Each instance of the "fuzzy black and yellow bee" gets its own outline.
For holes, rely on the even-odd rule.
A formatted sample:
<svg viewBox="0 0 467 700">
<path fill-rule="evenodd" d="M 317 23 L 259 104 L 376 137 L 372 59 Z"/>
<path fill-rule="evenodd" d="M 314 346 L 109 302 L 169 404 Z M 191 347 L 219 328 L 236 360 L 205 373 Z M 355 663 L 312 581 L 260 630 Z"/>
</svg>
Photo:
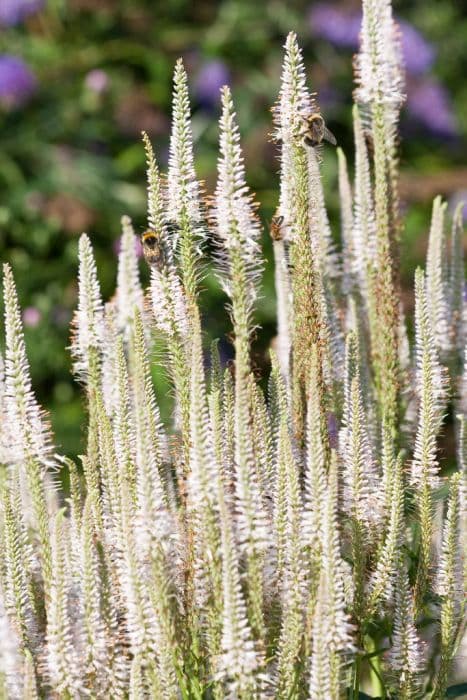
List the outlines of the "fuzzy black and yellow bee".
<svg viewBox="0 0 467 700">
<path fill-rule="evenodd" d="M 143 253 L 146 261 L 150 267 L 154 267 L 160 270 L 165 265 L 165 256 L 160 233 L 150 229 L 144 232 L 141 236 L 141 240 L 143 249 Z"/>
<path fill-rule="evenodd" d="M 283 240 L 284 236 L 283 223 L 284 225 L 284 216 L 275 214 L 272 218 L 270 226 L 270 235 L 273 241 L 279 241 Z"/>
<path fill-rule="evenodd" d="M 316 112 L 309 115 L 303 116 L 303 129 L 300 133 L 306 145 L 311 147 L 315 147 L 322 143 L 324 139 L 333 145 L 337 145 L 336 138 L 326 126 L 323 118 L 320 113 Z"/>
</svg>

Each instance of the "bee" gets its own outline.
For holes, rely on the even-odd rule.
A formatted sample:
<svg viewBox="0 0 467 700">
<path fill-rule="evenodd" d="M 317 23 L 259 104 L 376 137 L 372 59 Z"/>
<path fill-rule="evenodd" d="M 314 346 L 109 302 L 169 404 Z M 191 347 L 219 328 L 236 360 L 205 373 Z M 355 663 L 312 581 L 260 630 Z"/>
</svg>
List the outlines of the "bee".
<svg viewBox="0 0 467 700">
<path fill-rule="evenodd" d="M 270 226 L 270 234 L 273 241 L 279 241 L 283 240 L 284 234 L 283 230 L 284 216 L 275 214 L 272 218 Z"/>
<path fill-rule="evenodd" d="M 150 229 L 144 232 L 141 237 L 142 246 L 145 259 L 149 266 L 157 268 L 159 270 L 165 265 L 165 257 L 162 245 L 160 233 Z"/>
<path fill-rule="evenodd" d="M 335 137 L 326 126 L 323 118 L 320 113 L 316 112 L 303 117 L 304 128 L 301 134 L 306 145 L 311 147 L 315 147 L 322 143 L 324 139 L 333 145 L 338 145 Z"/>
</svg>

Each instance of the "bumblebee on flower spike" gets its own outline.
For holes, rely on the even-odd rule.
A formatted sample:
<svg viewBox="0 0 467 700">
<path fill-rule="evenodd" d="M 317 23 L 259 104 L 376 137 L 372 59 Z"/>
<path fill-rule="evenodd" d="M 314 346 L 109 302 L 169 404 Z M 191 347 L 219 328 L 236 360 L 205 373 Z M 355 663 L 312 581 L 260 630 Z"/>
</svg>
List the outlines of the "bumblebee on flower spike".
<svg viewBox="0 0 467 700">
<path fill-rule="evenodd" d="M 323 139 L 335 146 L 338 144 L 335 137 L 332 133 L 326 126 L 323 117 L 319 112 L 314 112 L 310 114 L 302 116 L 303 123 L 303 127 L 300 133 L 306 145 L 311 147 L 315 147 L 322 143 Z"/>
<path fill-rule="evenodd" d="M 142 234 L 141 239 L 143 249 L 143 253 L 146 261 L 150 267 L 155 267 L 160 270 L 165 265 L 165 256 L 161 240 L 161 234 L 151 229 L 148 229 Z"/>
</svg>

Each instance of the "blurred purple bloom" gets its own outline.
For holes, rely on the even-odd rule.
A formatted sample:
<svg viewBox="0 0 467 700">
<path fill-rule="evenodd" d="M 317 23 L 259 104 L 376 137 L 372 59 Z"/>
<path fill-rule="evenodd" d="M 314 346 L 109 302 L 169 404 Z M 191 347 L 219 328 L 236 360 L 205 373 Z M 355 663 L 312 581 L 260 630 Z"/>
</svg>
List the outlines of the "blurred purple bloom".
<svg viewBox="0 0 467 700">
<path fill-rule="evenodd" d="M 99 94 L 104 92 L 107 88 L 109 84 L 109 79 L 108 75 L 104 70 L 100 69 L 94 69 L 88 72 L 85 78 L 85 85 L 92 91 Z"/>
<path fill-rule="evenodd" d="M 457 135 L 458 131 L 449 96 L 445 88 L 434 79 L 429 78 L 414 85 L 408 92 L 408 97 L 407 106 L 409 114 L 432 133 L 447 137 L 453 137 Z"/>
<path fill-rule="evenodd" d="M 357 50 L 359 43 L 359 35 L 361 26 L 362 16 L 360 12 L 346 9 L 341 6 L 322 2 L 313 6 L 309 14 L 310 27 L 314 35 L 329 41 L 337 46 Z M 406 69 L 409 73 L 418 74 L 425 72 L 430 68 L 434 60 L 435 54 L 433 47 L 429 44 L 418 30 L 404 20 L 397 20 L 400 29 L 403 58 Z"/>
<path fill-rule="evenodd" d="M 37 80 L 32 72 L 22 59 L 8 54 L 0 55 L 0 103 L 9 106 L 18 106 L 26 102 L 31 95 L 36 91 L 37 85 Z"/>
<path fill-rule="evenodd" d="M 11 26 L 18 24 L 28 16 L 37 12 L 44 6 L 44 0 L 0 0 L 0 25 Z"/>
<path fill-rule="evenodd" d="M 135 248 L 135 254 L 137 258 L 142 257 L 143 253 L 141 241 L 139 236 L 135 234 L 135 240 L 134 244 Z M 121 238 L 119 238 L 114 241 L 113 246 L 114 253 L 118 256 L 120 252 L 121 248 Z"/>
<path fill-rule="evenodd" d="M 354 49 L 358 48 L 358 41 L 361 24 L 361 13 L 350 10 L 334 5 L 326 3 L 318 3 L 313 5 L 309 14 L 309 20 L 311 28 L 313 34 L 329 41 L 337 46 L 350 48 Z"/>
<path fill-rule="evenodd" d="M 41 319 L 42 315 L 40 311 L 35 307 L 30 306 L 24 309 L 22 316 L 24 325 L 32 328 L 36 327 L 39 323 Z"/>
<path fill-rule="evenodd" d="M 407 71 L 412 74 L 417 75 L 428 71 L 433 63 L 435 56 L 435 49 L 426 40 L 419 31 L 406 21 L 402 20 L 397 20 L 401 31 L 401 41 L 404 64 Z"/>
<path fill-rule="evenodd" d="M 195 84 L 196 94 L 201 105 L 205 106 L 209 108 L 218 104 L 220 99 L 219 92 L 222 86 L 229 82 L 230 76 L 228 69 L 222 61 L 218 60 L 212 60 L 205 63 L 201 68 L 197 76 Z"/>
</svg>

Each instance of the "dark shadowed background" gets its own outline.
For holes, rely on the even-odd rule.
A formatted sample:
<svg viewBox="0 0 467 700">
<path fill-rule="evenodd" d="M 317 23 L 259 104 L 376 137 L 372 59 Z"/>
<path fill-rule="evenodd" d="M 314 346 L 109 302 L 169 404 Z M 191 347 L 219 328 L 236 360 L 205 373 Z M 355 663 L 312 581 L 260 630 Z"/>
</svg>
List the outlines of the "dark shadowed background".
<svg viewBox="0 0 467 700">
<path fill-rule="evenodd" d="M 232 0 L 38 0 L 0 0 L 0 246 L 2 259 L 12 262 L 19 289 L 33 378 L 40 401 L 50 409 L 58 444 L 68 453 L 79 452 L 81 440 L 79 394 L 71 376 L 69 356 L 64 349 L 68 342 L 68 327 L 76 299 L 77 241 L 83 229 L 90 233 L 96 252 L 104 297 L 113 294 L 120 217 L 125 212 L 133 218 L 137 232 L 145 226 L 144 153 L 139 139 L 142 128 L 151 135 L 160 164 L 166 166 L 170 121 L 171 75 L 176 57 L 183 56 L 190 78 L 198 172 L 210 192 L 214 187 L 219 87 L 226 82 L 232 85 L 245 150 L 248 179 L 260 202 L 263 221 L 270 219 L 277 201 L 277 163 L 273 144 L 269 143 L 270 107 L 278 94 L 283 39 L 290 29 L 296 30 L 305 53 L 311 88 L 317 91 L 323 114 L 349 158 L 353 160 L 351 124 L 352 56 L 357 47 L 360 19 L 358 2 L 303 2 Z M 415 0 L 393 3 L 400 25 L 407 76 L 407 100 L 401 124 L 402 197 L 406 214 L 402 261 L 404 283 L 409 290 L 414 264 L 424 256 L 431 199 L 440 192 L 453 206 L 467 194 L 466 136 L 467 128 L 467 14 L 458 0 Z M 203 308 L 210 337 L 224 336 L 228 328 L 218 287 L 210 275 L 206 281 Z M 268 264 L 258 320 L 265 330 L 263 344 L 257 344 L 257 362 L 261 365 L 267 340 L 274 335 L 274 306 L 272 272 Z M 338 233 L 336 165 L 335 149 L 325 148 L 323 174 L 334 230 Z M 265 235 L 265 257 L 272 259 Z"/>
</svg>

